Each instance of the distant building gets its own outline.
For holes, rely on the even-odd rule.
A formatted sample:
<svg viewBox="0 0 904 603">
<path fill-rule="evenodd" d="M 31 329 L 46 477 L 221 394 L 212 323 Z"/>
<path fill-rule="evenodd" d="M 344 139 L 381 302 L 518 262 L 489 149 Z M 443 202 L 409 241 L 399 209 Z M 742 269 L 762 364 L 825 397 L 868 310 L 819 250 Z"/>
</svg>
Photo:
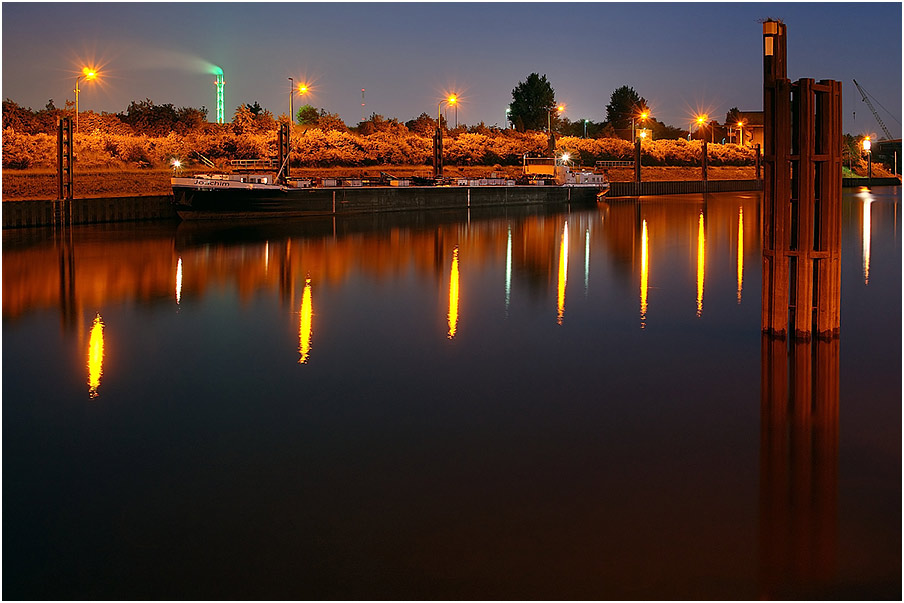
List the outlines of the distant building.
<svg viewBox="0 0 904 603">
<path fill-rule="evenodd" d="M 730 129 L 727 141 L 737 144 L 741 144 L 741 140 L 740 135 L 743 134 L 743 142 L 744 146 L 748 146 L 763 145 L 764 139 L 764 115 L 762 111 L 749 111 L 745 112 L 738 112 L 739 119 L 743 124 L 743 128 L 738 128 L 736 124 L 726 124 L 725 127 Z"/>
</svg>

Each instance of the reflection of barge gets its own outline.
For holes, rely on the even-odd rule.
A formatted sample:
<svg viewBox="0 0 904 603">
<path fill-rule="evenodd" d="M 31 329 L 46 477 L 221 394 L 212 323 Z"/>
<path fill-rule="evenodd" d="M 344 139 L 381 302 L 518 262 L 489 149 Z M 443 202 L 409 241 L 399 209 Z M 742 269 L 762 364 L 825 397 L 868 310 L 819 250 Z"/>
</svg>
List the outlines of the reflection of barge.
<svg viewBox="0 0 904 603">
<path fill-rule="evenodd" d="M 478 179 L 396 179 L 384 173 L 379 180 L 347 179 L 290 179 L 280 183 L 268 174 L 205 174 L 188 177 L 173 177 L 172 182 L 176 211 L 182 219 L 249 218 L 292 217 L 412 210 L 568 203 L 590 203 L 608 192 L 609 184 L 605 175 L 586 170 L 576 170 L 567 164 L 567 158 L 526 158 L 522 176 L 517 180 L 500 178 Z"/>
</svg>

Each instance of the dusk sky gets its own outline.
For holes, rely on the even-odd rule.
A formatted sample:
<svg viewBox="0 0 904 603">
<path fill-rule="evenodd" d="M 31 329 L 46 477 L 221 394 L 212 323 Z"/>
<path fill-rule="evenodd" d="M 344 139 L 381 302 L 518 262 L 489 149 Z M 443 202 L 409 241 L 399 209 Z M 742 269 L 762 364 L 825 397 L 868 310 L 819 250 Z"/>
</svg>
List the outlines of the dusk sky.
<svg viewBox="0 0 904 603">
<path fill-rule="evenodd" d="M 900 3 L 438 3 L 2 3 L 2 97 L 39 110 L 52 98 L 59 108 L 72 98 L 75 78 L 85 64 L 98 67 L 100 80 L 81 84 L 80 109 L 122 113 L 131 101 L 149 98 L 155 103 L 208 108 L 208 119 L 215 120 L 215 88 L 208 68 L 212 63 L 224 69 L 226 118 L 230 121 L 238 104 L 258 102 L 276 115 L 289 112 L 289 77 L 310 83 L 314 92 L 293 102 L 296 109 L 306 102 L 339 114 L 349 126 L 361 120 L 361 89 L 365 87 L 365 111 L 406 122 L 424 112 L 434 117 L 443 94 L 455 91 L 461 96 L 458 122 L 502 124 L 512 90 L 532 72 L 547 76 L 569 119 L 606 120 L 605 108 L 614 89 L 627 84 L 648 101 L 658 120 L 684 129 L 695 112 L 706 112 L 721 123 L 729 109 L 762 110 L 762 18 L 782 19 L 788 26 L 788 78 L 834 79 L 843 82 L 845 133 L 883 134 L 851 80 L 865 87 L 893 136 L 901 137 L 902 7 Z"/>
</svg>

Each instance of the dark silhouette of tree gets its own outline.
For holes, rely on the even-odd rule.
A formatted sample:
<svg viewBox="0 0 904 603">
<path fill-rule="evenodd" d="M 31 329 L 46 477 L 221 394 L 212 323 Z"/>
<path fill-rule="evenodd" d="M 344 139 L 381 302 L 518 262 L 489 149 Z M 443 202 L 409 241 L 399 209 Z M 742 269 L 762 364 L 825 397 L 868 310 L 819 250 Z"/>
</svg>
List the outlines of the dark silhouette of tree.
<svg viewBox="0 0 904 603">
<path fill-rule="evenodd" d="M 740 112 L 737 107 L 733 107 L 726 113 L 725 124 L 728 125 L 736 125 L 740 120 Z"/>
<path fill-rule="evenodd" d="M 426 113 L 423 113 L 416 118 L 405 123 L 405 126 L 411 131 L 417 134 L 427 136 L 431 136 L 436 128 L 436 121 Z"/>
<path fill-rule="evenodd" d="M 627 138 L 631 139 L 632 118 L 637 118 L 643 112 L 649 112 L 649 107 L 645 99 L 639 96 L 635 90 L 628 86 L 621 86 L 611 93 L 610 101 L 606 108 L 607 114 L 607 121 L 617 132 L 624 131 L 628 134 Z"/>
<path fill-rule="evenodd" d="M 188 107 L 176 108 L 171 103 L 156 105 L 149 98 L 142 101 L 132 101 L 125 112 L 116 115 L 121 121 L 129 125 L 136 133 L 151 136 L 165 136 L 171 132 L 183 134 L 203 125 L 207 114 L 206 108 L 198 109 Z"/>
<path fill-rule="evenodd" d="M 517 131 L 534 130 L 546 130 L 550 112 L 554 110 L 556 103 L 554 90 L 544 74 L 541 78 L 537 73 L 531 73 L 524 82 L 520 82 L 512 92 L 512 100 L 510 116 L 511 121 Z M 553 124 L 557 123 L 557 115 L 551 115 Z"/>
</svg>

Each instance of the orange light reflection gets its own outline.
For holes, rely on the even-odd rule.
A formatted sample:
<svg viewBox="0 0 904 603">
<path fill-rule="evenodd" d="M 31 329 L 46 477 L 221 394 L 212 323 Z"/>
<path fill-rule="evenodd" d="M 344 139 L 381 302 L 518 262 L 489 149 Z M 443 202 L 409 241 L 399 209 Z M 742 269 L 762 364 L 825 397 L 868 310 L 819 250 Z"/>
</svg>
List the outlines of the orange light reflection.
<svg viewBox="0 0 904 603">
<path fill-rule="evenodd" d="M 703 305 L 704 277 L 705 265 L 705 245 L 704 222 L 703 212 L 701 211 L 698 222 L 697 269 L 697 317 L 701 317 Z"/>
<path fill-rule="evenodd" d="M 737 270 L 737 300 L 740 305 L 742 297 L 743 275 L 743 263 L 744 241 L 743 208 L 739 206 L 738 231 Z"/>
<path fill-rule="evenodd" d="M 88 375 L 89 395 L 92 399 L 98 396 L 98 389 L 103 371 L 104 345 L 103 331 L 104 325 L 99 314 L 95 318 L 90 332 L 87 363 L 88 365 Z"/>
<path fill-rule="evenodd" d="M 642 225 L 641 250 L 641 267 L 640 298 L 641 328 L 644 329 L 646 325 L 646 317 L 648 305 L 648 271 L 649 267 L 648 260 L 648 231 L 646 218 L 644 219 Z"/>
<path fill-rule="evenodd" d="M 453 256 L 451 268 L 449 294 L 448 329 L 448 338 L 451 339 L 456 335 L 459 310 L 459 260 L 458 255 L 459 251 L 456 246 L 453 250 Z"/>
<path fill-rule="evenodd" d="M 565 294 L 567 282 L 568 246 L 568 225 L 566 220 L 564 226 L 560 249 L 558 280 L 558 284 L 557 307 L 558 311 L 557 318 L 557 324 L 562 325 L 563 321 L 565 302 Z"/>
<path fill-rule="evenodd" d="M 299 352 L 300 356 L 298 364 L 306 364 L 310 355 L 312 331 L 312 308 L 311 279 L 307 277 L 303 292 L 300 313 L 299 336 Z"/>
</svg>

